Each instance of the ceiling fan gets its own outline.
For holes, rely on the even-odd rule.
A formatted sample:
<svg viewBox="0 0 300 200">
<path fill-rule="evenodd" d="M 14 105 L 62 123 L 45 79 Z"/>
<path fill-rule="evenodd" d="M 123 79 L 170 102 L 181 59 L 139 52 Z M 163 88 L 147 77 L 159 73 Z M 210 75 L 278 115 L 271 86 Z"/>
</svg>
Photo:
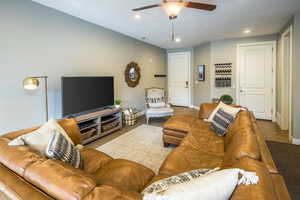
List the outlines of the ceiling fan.
<svg viewBox="0 0 300 200">
<path fill-rule="evenodd" d="M 169 17 L 170 20 L 176 19 L 182 10 L 187 7 L 187 8 L 191 8 L 209 11 L 212 11 L 216 9 L 216 5 L 203 3 L 193 2 L 186 1 L 182 0 L 163 0 L 163 2 L 159 4 L 151 5 L 133 9 L 135 12 L 143 10 L 157 7 L 161 7 L 166 13 Z"/>
</svg>

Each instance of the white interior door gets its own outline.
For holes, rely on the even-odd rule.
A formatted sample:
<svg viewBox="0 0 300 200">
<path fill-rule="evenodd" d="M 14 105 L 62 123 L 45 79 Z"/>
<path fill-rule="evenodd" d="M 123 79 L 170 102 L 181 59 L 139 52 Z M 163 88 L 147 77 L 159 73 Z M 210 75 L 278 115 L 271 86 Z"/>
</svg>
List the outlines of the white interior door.
<svg viewBox="0 0 300 200">
<path fill-rule="evenodd" d="M 179 53 L 169 53 L 168 56 L 168 82 L 169 100 L 172 105 L 181 106 L 189 106 L 190 97 L 190 84 L 189 80 L 190 60 L 190 56 L 191 58 L 190 52 L 181 52 Z"/>
<path fill-rule="evenodd" d="M 239 48 L 238 81 L 239 79 L 238 87 L 237 96 L 239 100 L 239 104 L 248 108 L 254 112 L 256 118 L 261 119 L 271 120 L 273 112 L 273 92 L 275 92 L 273 86 L 273 43 L 260 43 L 262 44 L 255 43 L 257 44 L 240 45 Z"/>
</svg>

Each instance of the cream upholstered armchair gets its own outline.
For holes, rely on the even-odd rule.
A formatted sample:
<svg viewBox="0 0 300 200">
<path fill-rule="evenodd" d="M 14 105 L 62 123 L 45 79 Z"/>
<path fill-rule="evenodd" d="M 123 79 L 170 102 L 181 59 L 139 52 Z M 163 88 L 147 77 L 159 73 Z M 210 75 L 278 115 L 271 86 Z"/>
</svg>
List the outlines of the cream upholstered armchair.
<svg viewBox="0 0 300 200">
<path fill-rule="evenodd" d="M 153 87 L 151 88 L 147 88 L 146 91 L 146 105 L 147 109 L 146 110 L 146 114 L 147 124 L 149 123 L 149 119 L 152 118 L 158 118 L 172 116 L 174 112 L 174 111 L 169 104 L 167 104 L 165 96 L 165 91 L 163 88 L 159 88 Z"/>
</svg>

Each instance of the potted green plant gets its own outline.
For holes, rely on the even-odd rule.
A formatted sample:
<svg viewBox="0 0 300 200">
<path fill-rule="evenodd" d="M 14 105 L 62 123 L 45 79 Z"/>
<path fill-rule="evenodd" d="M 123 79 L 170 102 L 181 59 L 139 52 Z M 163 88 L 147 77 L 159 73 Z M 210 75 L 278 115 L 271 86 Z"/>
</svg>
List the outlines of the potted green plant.
<svg viewBox="0 0 300 200">
<path fill-rule="evenodd" d="M 229 105 L 233 103 L 233 99 L 230 95 L 224 94 L 226 95 L 222 95 L 220 98 L 220 102 L 221 101 L 226 104 Z"/>
<path fill-rule="evenodd" d="M 122 101 L 120 99 L 116 99 L 118 100 L 115 100 L 115 106 L 116 108 L 120 108 L 121 106 Z"/>
</svg>

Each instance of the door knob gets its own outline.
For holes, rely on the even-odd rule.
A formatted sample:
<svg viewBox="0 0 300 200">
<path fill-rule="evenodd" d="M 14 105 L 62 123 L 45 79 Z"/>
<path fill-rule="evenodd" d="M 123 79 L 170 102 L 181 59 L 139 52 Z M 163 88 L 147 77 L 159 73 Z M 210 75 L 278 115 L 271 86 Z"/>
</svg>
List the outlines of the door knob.
<svg viewBox="0 0 300 200">
<path fill-rule="evenodd" d="M 186 82 L 186 88 L 190 87 L 189 86 L 189 82 L 187 80 Z"/>
</svg>

